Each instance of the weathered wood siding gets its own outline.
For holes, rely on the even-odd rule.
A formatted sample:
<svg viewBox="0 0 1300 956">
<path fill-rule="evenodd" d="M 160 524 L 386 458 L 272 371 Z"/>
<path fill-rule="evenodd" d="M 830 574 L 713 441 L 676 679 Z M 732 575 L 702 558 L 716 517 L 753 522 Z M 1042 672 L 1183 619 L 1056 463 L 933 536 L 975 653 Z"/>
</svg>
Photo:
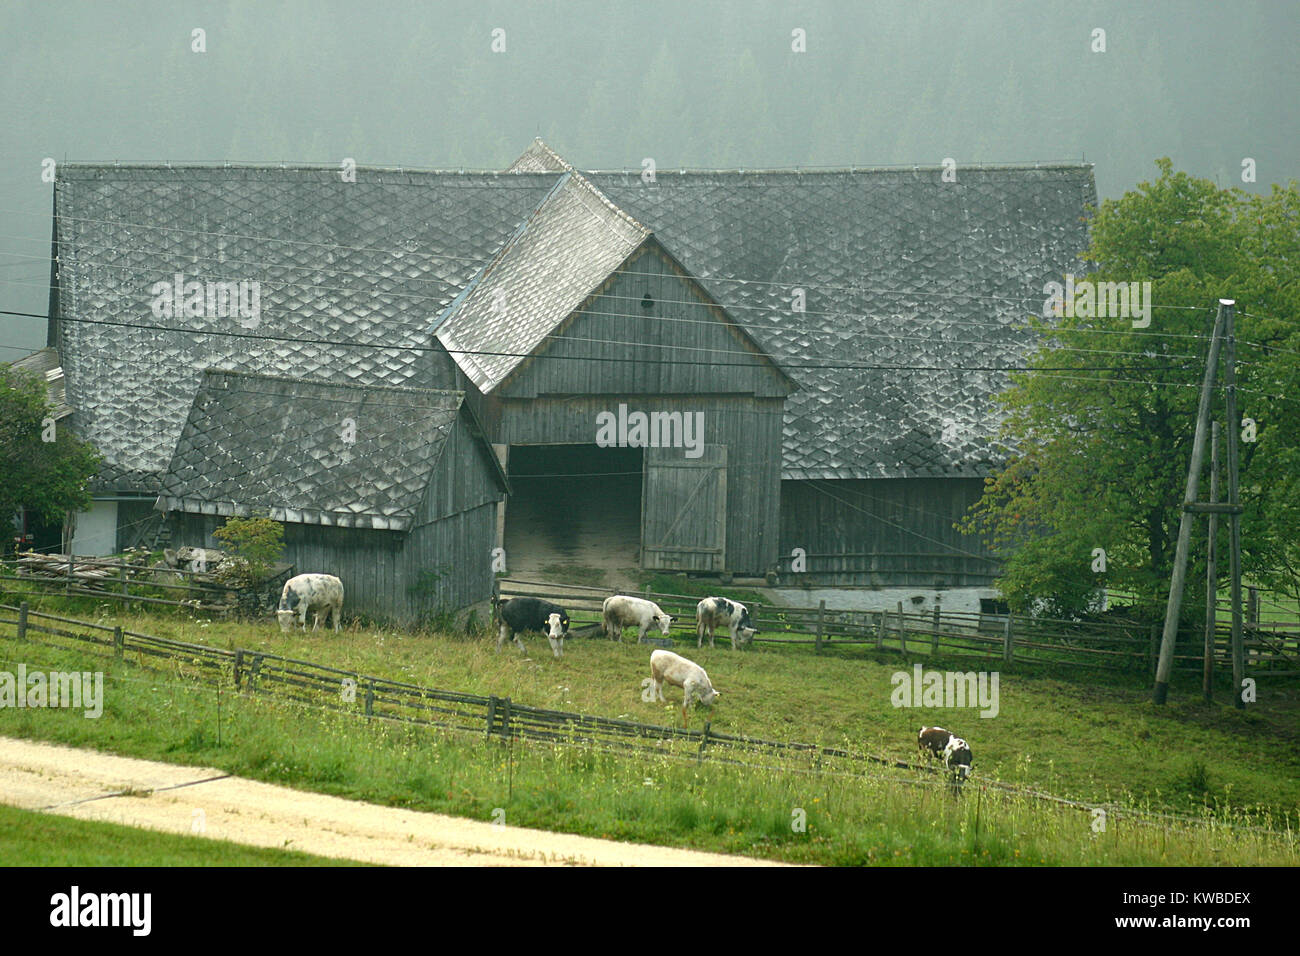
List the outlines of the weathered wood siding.
<svg viewBox="0 0 1300 956">
<path fill-rule="evenodd" d="M 493 593 L 490 552 L 495 528 L 495 501 L 423 525 L 406 534 L 391 532 L 286 523 L 283 560 L 293 564 L 296 573 L 330 573 L 340 578 L 345 588 L 345 612 L 409 624 L 415 622 L 423 612 L 440 607 L 457 609 L 488 598 Z M 222 547 L 212 533 L 226 521 L 222 516 L 173 513 L 169 518 L 173 546 L 188 545 Z"/>
<path fill-rule="evenodd" d="M 776 562 L 782 430 L 785 397 L 794 386 L 743 337 L 727 325 L 724 314 L 708 300 L 703 291 L 651 242 L 626 264 L 586 306 L 574 314 L 544 347 L 542 353 L 487 398 L 482 414 L 493 442 L 504 444 L 594 444 L 597 436 L 597 414 L 628 405 L 628 411 L 703 413 L 703 443 L 727 446 L 726 571 L 762 574 Z M 655 305 L 643 310 L 641 300 L 648 291 Z M 664 349 L 663 345 L 687 346 L 691 351 Z"/>
<path fill-rule="evenodd" d="M 629 393 L 658 395 L 724 393 L 777 397 L 787 395 L 793 387 L 745 337 L 727 324 L 723 312 L 706 298 L 699 286 L 679 271 L 652 243 L 627 263 L 586 306 L 568 318 L 541 351 L 496 391 L 504 398 L 525 398 L 548 395 Z M 642 299 L 649 292 L 654 304 L 649 310 L 642 307 Z"/>
<path fill-rule="evenodd" d="M 852 585 L 872 587 L 913 586 L 977 587 L 989 585 L 998 570 L 995 561 L 977 537 L 961 535 L 953 526 L 982 494 L 982 479 L 961 478 L 910 478 L 858 480 L 782 481 L 780 564 L 783 581 L 799 581 L 799 576 L 790 576 L 792 549 L 801 547 L 807 553 L 807 580 L 820 585 Z"/>
<path fill-rule="evenodd" d="M 501 406 L 501 431 L 494 441 L 511 444 L 594 444 L 597 433 L 596 416 L 603 411 L 617 412 L 620 401 L 629 404 L 629 410 L 702 413 L 704 425 L 703 443 L 727 446 L 727 532 L 726 569 L 736 573 L 763 573 L 777 561 L 780 496 L 780 468 L 784 398 L 757 399 L 744 396 L 707 395 L 695 396 L 653 396 L 617 394 L 613 395 L 507 401 Z"/>
<path fill-rule="evenodd" d="M 489 447 L 473 436 L 467 411 L 462 408 L 428 483 L 425 495 L 415 521 L 417 526 L 491 502 L 498 502 L 504 495 L 497 482 Z"/>
</svg>

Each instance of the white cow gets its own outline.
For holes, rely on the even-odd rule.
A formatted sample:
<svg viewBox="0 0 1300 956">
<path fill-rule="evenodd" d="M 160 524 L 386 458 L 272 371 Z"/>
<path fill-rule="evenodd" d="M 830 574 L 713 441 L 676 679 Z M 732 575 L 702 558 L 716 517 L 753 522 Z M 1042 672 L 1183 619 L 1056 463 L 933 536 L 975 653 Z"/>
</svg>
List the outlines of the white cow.
<svg viewBox="0 0 1300 956">
<path fill-rule="evenodd" d="M 663 687 L 664 682 L 684 689 L 682 710 L 683 722 L 687 721 L 687 711 L 693 700 L 711 706 L 720 695 L 712 686 L 708 675 L 701 666 L 668 650 L 657 649 L 652 652 L 650 661 L 653 691 L 658 701 L 664 702 Z"/>
<path fill-rule="evenodd" d="M 641 640 L 652 626 L 658 627 L 666 637 L 673 618 L 662 610 L 656 603 L 641 598 L 622 595 L 615 595 L 605 599 L 603 603 L 603 622 L 605 632 L 611 640 L 616 638 L 621 642 L 624 627 L 633 626 L 638 627 L 638 640 Z"/>
<path fill-rule="evenodd" d="M 332 617 L 334 631 L 339 631 L 344 594 L 342 582 L 335 576 L 317 573 L 309 573 L 295 576 L 286 581 L 276 615 L 283 632 L 289 632 L 295 621 L 304 631 L 308 612 L 314 613 L 313 632 L 319 628 L 322 616 L 328 620 Z"/>
</svg>

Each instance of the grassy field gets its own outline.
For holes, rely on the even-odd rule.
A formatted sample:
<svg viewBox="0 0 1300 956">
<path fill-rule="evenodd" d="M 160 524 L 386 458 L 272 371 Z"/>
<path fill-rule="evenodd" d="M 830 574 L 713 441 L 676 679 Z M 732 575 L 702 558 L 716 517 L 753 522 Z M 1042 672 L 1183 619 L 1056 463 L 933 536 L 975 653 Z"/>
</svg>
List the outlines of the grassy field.
<svg viewBox="0 0 1300 956">
<path fill-rule="evenodd" d="M 106 703 L 102 717 L 92 720 L 68 710 L 0 709 L 0 733 L 154 759 L 216 767 L 237 775 L 372 802 L 489 820 L 502 808 L 507 824 L 803 862 L 846 865 L 881 864 L 955 865 L 1300 864 L 1293 819 L 1197 806 L 1201 823 L 1151 826 L 1112 816 L 1104 832 L 1093 833 L 1089 814 L 971 785 L 956 799 L 936 778 L 900 770 L 852 774 L 812 773 L 805 757 L 786 761 L 754 757 L 752 767 L 659 754 L 614 754 L 588 747 L 503 741 L 357 717 L 259 696 L 223 695 L 219 719 L 214 689 L 125 662 L 1 639 L 5 667 L 11 668 L 17 651 L 30 667 L 104 670 Z M 502 655 L 497 675 L 531 671 L 530 663 Z M 1286 836 L 1230 829 L 1225 823 L 1292 829 Z M 1013 770 L 1030 777 L 1034 760 L 1025 760 Z M 610 661 L 620 660 L 617 647 L 608 647 Z M 29 852 L 43 860 L 35 842 Z"/>
<path fill-rule="evenodd" d="M 17 809 L 0 804 L 0 865 L 77 867 L 92 866 L 355 866 L 364 865 L 295 852 L 247 847 L 224 841 L 166 834 L 124 826 Z"/>
<path fill-rule="evenodd" d="M 714 649 L 679 648 L 706 667 L 723 697 L 707 717 L 715 730 L 818 743 L 910 759 L 921 723 L 947 726 L 971 741 L 977 774 L 1092 803 L 1113 802 L 1171 812 L 1295 827 L 1300 799 L 1299 702 L 1295 682 L 1262 688 L 1260 702 L 1243 711 L 1201 704 L 1194 685 L 1176 688 L 1170 705 L 1156 709 L 1145 685 L 1124 678 L 1063 680 L 1034 671 L 1001 673 L 998 716 L 982 719 L 975 710 L 893 708 L 891 676 L 913 663 L 864 648 L 836 649 L 817 656 L 807 649 L 763 647 L 738 654 L 721 645 Z M 601 770 L 589 792 L 574 787 L 573 758 L 545 747 L 519 746 L 512 752 L 517 822 L 587 834 L 827 862 L 872 862 L 892 858 L 896 837 L 909 847 L 898 862 L 964 862 L 973 848 L 946 832 L 923 844 L 905 821 L 918 800 L 942 808 L 942 819 L 960 828 L 971 799 L 950 806 L 917 780 L 786 777 L 822 780 L 838 812 L 861 817 L 838 832 L 833 846 L 775 838 L 789 829 L 792 809 L 813 799 L 779 789 L 771 773 L 703 765 L 650 767 L 644 759 L 586 754 Z M 248 776 L 355 797 L 485 818 L 501 802 L 500 752 L 493 743 L 444 739 L 434 751 L 457 754 L 457 772 L 384 770 L 380 755 L 387 746 L 425 754 L 430 733 L 366 730 L 386 741 L 379 749 L 339 746 L 362 731 L 328 714 L 287 711 L 264 702 L 239 701 L 237 707 L 271 711 L 299 729 L 278 740 L 256 721 L 216 748 L 214 692 L 162 681 L 126 712 L 98 722 L 0 710 L 0 731 L 99 747 L 133 755 L 216 765 Z M 133 630 L 222 647 L 265 651 L 423 685 L 503 696 L 536 705 L 657 723 L 679 722 L 679 691 L 668 689 L 669 705 L 642 703 L 641 682 L 648 674 L 648 648 L 594 639 L 569 641 L 563 660 L 553 660 L 543 638 L 529 636 L 527 657 L 510 647 L 497 655 L 493 639 L 408 633 L 375 627 L 282 636 L 275 624 L 190 621 L 179 615 L 134 614 L 104 605 L 98 616 Z M 1001 814 L 1011 814 L 1010 833 L 1040 832 L 1047 841 L 1033 862 L 1100 862 L 1086 815 L 985 793 L 982 827 Z M 1296 862 L 1294 846 L 1260 844 L 1243 857 L 1244 845 L 1209 847 L 1198 836 L 1177 862 L 1264 859 Z M 1115 844 L 1105 857 L 1108 862 L 1176 862 L 1167 849 L 1152 858 L 1142 846 Z M 194 723 L 151 720 L 144 711 L 150 695 L 164 695 Z M 701 817 L 700 777 L 726 781 L 727 802 Z M 997 850 L 994 842 L 981 844 L 979 860 L 1016 861 L 1014 840 Z M 144 671 L 122 672 L 116 698 L 141 693 Z M 746 822 L 754 809 L 779 807 L 782 824 Z M 666 777 L 674 781 L 627 791 L 629 784 Z M 81 601 L 74 616 L 95 617 L 94 608 Z M 691 725 L 701 727 L 707 712 L 696 711 Z M 600 810 L 610 801 L 627 815 Z M 536 785 L 525 782 L 534 761 Z M 4 641 L 7 659 L 19 648 Z M 692 799 L 677 803 L 682 786 Z"/>
</svg>

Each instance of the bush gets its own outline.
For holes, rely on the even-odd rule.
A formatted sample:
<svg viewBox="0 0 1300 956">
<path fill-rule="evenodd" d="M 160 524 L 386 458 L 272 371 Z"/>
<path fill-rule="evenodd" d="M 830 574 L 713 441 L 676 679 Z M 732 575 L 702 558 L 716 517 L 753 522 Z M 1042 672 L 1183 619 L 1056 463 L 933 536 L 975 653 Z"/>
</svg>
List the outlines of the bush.
<svg viewBox="0 0 1300 956">
<path fill-rule="evenodd" d="M 269 575 L 271 568 L 280 558 L 283 548 L 284 525 L 265 516 L 256 516 L 248 518 L 230 517 L 222 527 L 213 534 L 232 554 L 215 576 L 219 582 L 229 587 L 239 589 L 254 587 L 264 582 Z"/>
</svg>

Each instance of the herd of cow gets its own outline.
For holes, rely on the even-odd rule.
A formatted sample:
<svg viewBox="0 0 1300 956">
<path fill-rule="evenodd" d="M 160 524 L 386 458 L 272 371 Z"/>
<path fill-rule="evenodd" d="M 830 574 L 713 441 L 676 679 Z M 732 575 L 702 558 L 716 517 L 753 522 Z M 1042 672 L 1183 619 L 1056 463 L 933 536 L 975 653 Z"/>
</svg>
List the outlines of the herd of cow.
<svg viewBox="0 0 1300 956">
<path fill-rule="evenodd" d="M 344 592 L 341 580 L 328 574 L 301 574 L 285 582 L 276 616 L 283 631 L 288 632 L 295 624 L 304 630 L 308 614 L 314 614 L 313 630 L 318 629 L 323 619 L 339 631 Z M 570 619 L 563 607 L 537 597 L 516 597 L 499 604 L 498 651 L 512 638 L 521 651 L 527 650 L 519 634 L 534 631 L 546 635 L 555 658 L 562 658 L 564 640 L 570 630 Z M 720 696 L 703 667 L 671 651 L 656 648 L 650 656 L 651 691 L 656 700 L 665 701 L 662 686 L 666 683 L 683 689 L 682 717 L 685 722 L 692 702 L 711 706 Z M 607 638 L 622 640 L 625 628 L 636 627 L 639 641 L 653 628 L 667 636 L 673 618 L 652 601 L 628 595 L 614 595 L 603 600 L 602 625 Z M 706 597 L 696 607 L 697 647 L 702 647 L 706 635 L 712 648 L 717 628 L 726 627 L 733 649 L 751 642 L 757 632 L 745 604 L 722 597 Z M 940 727 L 922 727 L 917 737 L 920 751 L 940 760 L 959 782 L 968 778 L 973 760 L 968 742 Z"/>
</svg>

